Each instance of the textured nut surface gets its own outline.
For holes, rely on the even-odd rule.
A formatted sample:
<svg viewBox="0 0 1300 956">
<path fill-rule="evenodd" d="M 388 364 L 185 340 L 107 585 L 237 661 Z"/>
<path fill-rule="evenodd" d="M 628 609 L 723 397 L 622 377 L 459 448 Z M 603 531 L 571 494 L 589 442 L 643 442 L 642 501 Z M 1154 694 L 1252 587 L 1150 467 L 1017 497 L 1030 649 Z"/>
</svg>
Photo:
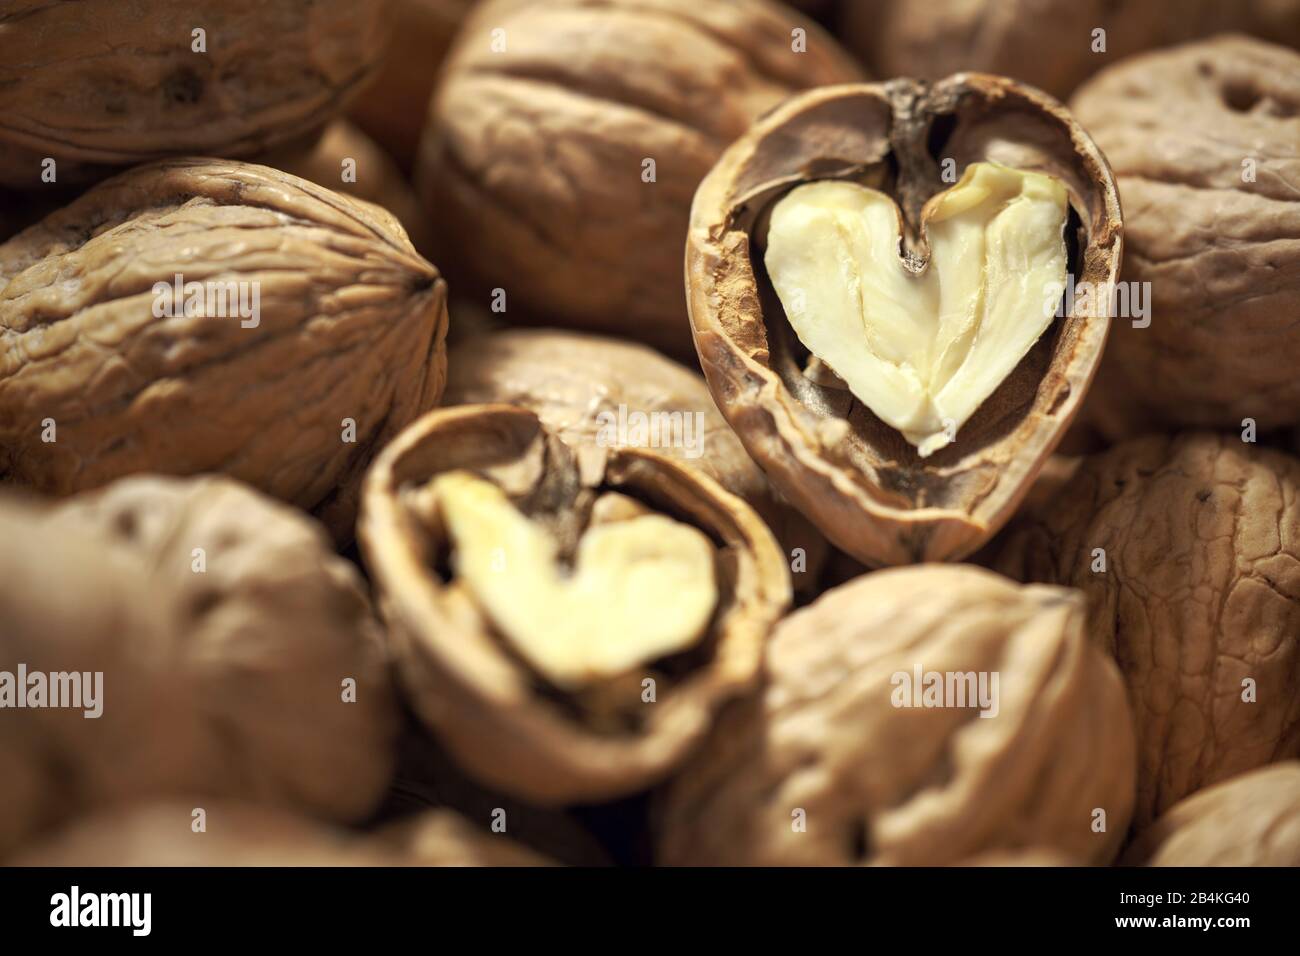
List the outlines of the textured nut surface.
<svg viewBox="0 0 1300 956">
<path fill-rule="evenodd" d="M 877 76 L 905 75 L 936 78 L 964 69 L 1008 75 L 1063 98 L 1092 73 L 1142 51 L 1230 28 L 1300 45 L 1300 4 L 1293 0 L 1180 0 L 1176 3 L 1152 3 L 1145 0 L 932 0 L 924 4 L 900 0 L 852 0 L 843 5 L 841 33 L 847 46 L 864 57 Z M 1105 51 L 1094 49 L 1097 29 L 1105 30 Z"/>
<path fill-rule="evenodd" d="M 49 508 L 6 502 L 1 514 L 0 668 L 12 672 L 22 662 L 31 671 L 103 671 L 102 716 L 87 720 L 78 709 L 9 709 L 0 725 L 0 762 L 5 780 L 0 846 L 91 808 L 157 794 L 190 792 L 255 799 L 335 821 L 361 819 L 376 805 L 392 773 L 395 714 L 379 628 L 353 566 L 332 554 L 322 531 L 301 515 L 226 478 L 176 479 L 144 477 L 124 480 Z M 344 680 L 355 681 L 355 702 L 344 702 Z"/>
<path fill-rule="evenodd" d="M 274 162 L 268 159 L 267 164 L 325 187 L 374 204 L 395 216 L 416 249 L 427 256 L 432 249 L 432 232 L 428 216 L 394 160 L 365 133 L 347 121 L 337 120 L 327 127 L 313 148 Z M 355 181 L 343 181 L 343 162 L 349 159 L 354 165 Z M 389 224 L 389 231 L 398 232 Z"/>
<path fill-rule="evenodd" d="M 488 786 L 547 805 L 594 801 L 637 792 L 668 773 L 705 734 L 716 707 L 755 681 L 764 638 L 791 598 L 788 574 L 775 540 L 752 509 L 697 472 L 645 449 L 613 449 L 603 461 L 585 463 L 526 410 L 501 405 L 456 407 L 428 413 L 383 450 L 367 477 L 358 535 L 389 627 L 399 672 L 414 710 L 467 771 Z M 561 557 L 570 562 L 584 531 L 595 518 L 598 496 L 616 492 L 632 508 L 666 515 L 704 532 L 714 544 L 718 605 L 705 637 L 694 647 L 575 693 L 563 691 L 509 650 L 448 563 L 449 542 L 428 489 L 432 479 L 453 470 L 469 470 L 501 487 L 520 510 L 549 530 L 562 545 Z M 646 699 L 646 680 L 653 680 L 653 701 Z"/>
<path fill-rule="evenodd" d="M 726 710 L 704 747 L 668 786 L 663 805 L 660 862 L 670 864 L 773 865 L 944 865 L 992 851 L 1053 850 L 1083 861 L 1106 862 L 1116 853 L 1126 831 L 1133 800 L 1134 748 L 1130 716 L 1113 662 L 1086 639 L 1081 596 L 1063 588 L 1023 586 L 970 566 L 927 566 L 870 573 L 833 591 L 781 621 L 768 645 L 767 683 L 759 696 Z M 896 674 L 913 675 L 919 667 L 925 673 L 955 672 L 998 675 L 995 715 L 981 718 L 978 708 L 896 706 Z M 1106 832 L 1091 830 L 1097 808 L 1106 811 Z"/>
<path fill-rule="evenodd" d="M 60 182 L 177 153 L 246 157 L 310 133 L 343 108 L 349 96 L 368 78 L 382 52 L 384 0 L 85 0 L 77 3 L 12 0 L 0 12 L 0 182 L 32 186 L 40 184 L 43 158 L 55 158 Z M 195 52 L 192 30 L 204 29 L 206 50 Z"/>
<path fill-rule="evenodd" d="M 1300 762 L 1288 761 L 1235 777 L 1187 797 L 1160 816 L 1126 851 L 1123 863 L 1134 865 L 1169 866 L 1300 866 Z"/>
<path fill-rule="evenodd" d="M 1149 283 L 1150 327 L 1117 318 L 1096 386 L 1089 398 L 1088 418 L 1113 437 L 1131 436 L 1155 426 L 1239 427 L 1248 416 L 1263 430 L 1300 423 L 1300 338 L 1293 333 L 1300 306 L 1300 178 L 1300 53 L 1240 36 L 1225 36 L 1133 59 L 1104 72 L 1079 91 L 1071 105 L 1111 162 L 1124 199 L 1126 235 L 1125 282 Z"/>
<path fill-rule="evenodd" d="M 701 4 L 691 0 L 493 0 L 477 7 L 459 35 L 433 100 L 417 164 L 417 187 L 445 230 L 448 246 L 437 254 L 457 290 L 504 288 L 512 311 L 533 313 L 554 324 L 616 332 L 684 355 L 691 349 L 681 292 L 682 243 L 693 191 L 723 149 L 757 117 L 797 90 L 856 79 L 859 71 L 810 18 L 764 0 Z M 791 30 L 807 30 L 807 52 L 794 53 Z M 643 181 L 646 160 L 654 160 L 654 182 Z"/>
<path fill-rule="evenodd" d="M 0 479 L 59 495 L 95 487 L 124 475 L 148 470 L 183 475 L 214 471 L 232 475 L 284 501 L 315 511 L 339 538 L 350 538 L 361 474 L 373 451 L 438 399 L 445 376 L 445 285 L 434 268 L 416 254 L 390 215 L 274 169 L 231 161 L 183 159 L 139 167 L 96 187 L 68 206 L 0 246 Z M 173 285 L 178 274 L 188 283 L 236 283 L 248 306 L 259 296 L 260 317 L 164 314 L 155 284 Z M 344 441 L 345 419 L 355 422 L 355 441 Z M 52 419 L 57 441 L 45 441 Z"/>
<path fill-rule="evenodd" d="M 1095 286 L 1112 281 L 1118 273 L 1121 244 L 1118 198 L 1105 159 L 1066 110 L 1041 94 L 1002 78 L 965 73 L 931 85 L 912 81 L 832 87 L 795 96 L 767 115 L 727 151 L 696 193 L 687 245 L 688 304 L 698 354 L 716 403 L 774 485 L 839 547 L 870 566 L 962 558 L 977 549 L 1008 519 L 1068 426 L 1098 365 L 1109 322 L 1106 315 L 1076 308 L 1065 309 L 965 424 L 955 442 L 923 459 L 902 434 L 868 410 L 799 342 L 763 263 L 763 243 L 772 206 L 807 182 L 837 181 L 869 186 L 895 198 L 904 230 L 901 264 L 916 272 L 929 262 L 929 245 L 917 231 L 926 202 L 946 188 L 944 159 L 958 178 L 974 163 L 987 162 L 1049 175 L 1064 186 L 1071 206 L 1066 231 L 1069 270 L 1075 281 Z"/>
<path fill-rule="evenodd" d="M 1128 685 L 1140 745 L 1136 824 L 1141 829 L 1178 800 L 1210 784 L 1276 760 L 1300 755 L 1300 464 L 1288 455 L 1251 448 L 1234 437 L 1192 433 L 1173 438 L 1151 437 L 1122 444 L 1084 462 L 1074 476 L 1038 514 L 1026 516 L 1009 535 L 996 565 L 1014 578 L 1075 586 L 1089 597 L 1089 628 L 1095 643 L 1113 651 Z M 1247 678 L 1254 683 L 1254 703 L 1243 700 Z M 1096 572 L 1097 549 L 1104 549 L 1105 572 Z"/>
<path fill-rule="evenodd" d="M 193 805 L 172 801 L 132 805 L 83 818 L 19 852 L 5 862 L 17 866 L 94 867 L 149 866 L 285 866 L 294 867 L 418 865 L 425 866 L 526 866 L 543 864 L 542 859 L 511 842 L 507 837 L 481 832 L 450 811 L 431 811 L 367 838 L 279 810 L 249 803 L 197 800 Z M 204 832 L 193 831 L 195 806 L 205 809 Z"/>
<path fill-rule="evenodd" d="M 828 550 L 825 538 L 805 518 L 779 498 L 714 403 L 702 376 L 644 346 L 607 337 L 567 331 L 518 329 L 474 336 L 450 349 L 443 405 L 503 403 L 533 410 L 546 427 L 575 449 L 605 448 L 630 443 L 651 444 L 651 435 L 642 436 L 630 426 L 625 435 L 617 427 L 621 415 L 679 415 L 681 441 L 659 439 L 653 450 L 700 470 L 754 507 L 790 555 L 800 548 L 805 561 L 792 563 L 796 591 L 814 587 Z M 676 422 L 665 429 L 675 438 Z"/>
</svg>

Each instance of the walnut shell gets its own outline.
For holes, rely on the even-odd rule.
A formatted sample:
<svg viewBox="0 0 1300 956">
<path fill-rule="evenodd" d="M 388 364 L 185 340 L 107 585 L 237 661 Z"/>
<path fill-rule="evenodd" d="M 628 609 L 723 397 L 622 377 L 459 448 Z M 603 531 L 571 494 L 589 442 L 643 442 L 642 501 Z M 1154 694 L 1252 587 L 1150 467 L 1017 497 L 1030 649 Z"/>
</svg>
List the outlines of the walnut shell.
<svg viewBox="0 0 1300 956">
<path fill-rule="evenodd" d="M 683 355 L 691 351 L 680 280 L 682 247 L 693 190 L 725 147 L 756 118 L 795 91 L 858 78 L 858 69 L 810 18 L 764 0 L 706 3 L 689 0 L 492 0 L 475 7 L 449 56 L 430 110 L 416 166 L 417 186 L 441 226 L 438 258 L 458 291 L 505 289 L 511 316 L 534 315 L 551 324 L 613 332 Z M 807 32 L 807 52 L 793 52 L 795 27 Z M 647 160 L 654 160 L 654 181 L 645 181 Z"/>
<path fill-rule="evenodd" d="M 598 801 L 639 791 L 668 773 L 706 733 L 716 707 L 754 683 L 766 633 L 790 602 L 790 581 L 779 549 L 767 528 L 747 505 L 695 470 L 645 449 L 615 447 L 600 459 L 577 458 L 528 411 L 503 405 L 449 407 L 424 416 L 381 452 L 366 479 L 358 536 L 387 621 L 400 675 L 415 711 L 465 770 L 490 787 L 545 805 Z M 438 473 L 466 468 L 488 476 L 533 510 L 570 527 L 583 521 L 575 503 L 589 489 L 619 492 L 704 531 L 719 547 L 720 602 L 704 639 L 696 648 L 645 668 L 656 682 L 656 702 L 642 703 L 641 673 L 633 672 L 634 683 L 612 688 L 620 720 L 604 717 L 600 703 L 552 687 L 494 633 L 481 610 L 456 593 L 450 574 L 439 571 L 438 554 L 447 550 L 446 531 L 420 514 L 412 493 Z"/>
<path fill-rule="evenodd" d="M 316 145 L 306 153 L 300 151 L 276 160 L 265 159 L 266 164 L 325 187 L 374 204 L 396 217 L 401 227 L 389 226 L 390 231 L 404 230 L 414 247 L 424 255 L 430 254 L 433 242 L 431 224 L 412 187 L 406 180 L 393 158 L 365 133 L 345 120 L 336 120 L 327 127 Z M 343 181 L 343 162 L 350 159 L 355 165 L 355 181 Z"/>
<path fill-rule="evenodd" d="M 375 75 L 353 102 L 348 116 L 395 158 L 404 170 L 413 164 L 438 72 L 459 28 L 477 0 L 390 0 L 389 12 L 385 19 L 388 37 L 386 52 Z"/>
<path fill-rule="evenodd" d="M 1300 462 L 1282 453 L 1252 449 L 1232 437 L 1192 433 L 1174 437 L 1151 437 L 1122 444 L 1085 462 L 1055 498 L 1037 514 L 1026 514 L 1008 536 L 995 566 L 1019 579 L 1075 586 L 1089 597 L 1089 629 L 1096 643 L 1114 652 L 1128 685 L 1139 743 L 1138 800 L 1134 818 L 1139 830 L 1184 797 L 1208 785 L 1276 760 L 1300 755 Z M 1243 679 L 1253 680 L 1256 702 L 1243 701 Z M 1101 556 L 1104 550 L 1105 570 L 1093 572 Z"/>
<path fill-rule="evenodd" d="M 103 672 L 100 718 L 86 719 L 82 709 L 9 709 L 0 725 L 0 773 L 7 782 L 0 796 L 0 852 L 23 837 L 88 810 L 154 795 L 198 792 L 217 797 L 245 797 L 341 822 L 362 819 L 377 805 L 393 772 L 396 717 L 381 636 L 359 577 L 351 565 L 333 555 L 321 529 L 299 514 L 226 478 L 186 480 L 141 477 L 47 507 L 5 499 L 0 504 L 0 669 L 14 673 L 21 662 L 30 672 Z M 355 702 L 344 702 L 344 680 L 355 681 Z"/>
<path fill-rule="evenodd" d="M 797 591 L 815 587 L 828 549 L 824 537 L 793 509 L 778 499 L 762 471 L 756 466 L 715 405 L 702 377 L 643 345 L 569 331 L 519 329 L 477 336 L 451 349 L 443 405 L 503 403 L 529 409 L 562 440 L 576 448 L 604 447 L 621 436 L 609 424 L 624 413 L 701 415 L 702 431 L 690 434 L 692 445 L 659 445 L 659 452 L 700 470 L 754 507 L 774 532 L 788 555 L 801 548 L 804 560 L 791 564 Z"/>
<path fill-rule="evenodd" d="M 1300 762 L 1288 761 L 1240 775 L 1186 797 L 1157 819 L 1126 851 L 1123 862 L 1131 865 L 1201 867 L 1206 866 L 1300 866 Z"/>
<path fill-rule="evenodd" d="M 417 255 L 390 215 L 274 169 L 230 161 L 182 158 L 139 167 L 98 186 L 0 247 L 0 479 L 59 496 L 98 486 L 143 470 L 180 475 L 221 471 L 320 516 L 340 540 L 350 539 L 362 472 L 374 451 L 417 415 L 437 403 L 445 377 L 445 284 L 434 267 Z M 159 318 L 159 286 L 173 286 L 177 274 L 187 282 L 238 283 L 248 305 L 258 294 L 261 314 L 254 318 L 171 315 Z M 355 423 L 350 442 L 345 418 Z"/>
<path fill-rule="evenodd" d="M 1300 45 L 1300 4 L 1294 0 L 1178 0 L 1177 4 L 1132 0 L 929 0 L 925 5 L 903 0 L 854 0 L 843 5 L 841 35 L 849 48 L 860 54 L 880 77 L 907 75 L 933 79 L 965 69 L 1007 75 L 1063 98 L 1071 93 L 1078 84 L 1096 71 L 1142 51 L 1226 29 L 1236 29 Z M 1094 50 L 1096 28 L 1105 31 L 1105 51 Z"/>
<path fill-rule="evenodd" d="M 86 178 L 167 155 L 198 154 L 248 157 L 307 135 L 326 122 L 370 76 L 382 51 L 384 0 L 155 0 L 127 5 L 117 0 L 89 0 L 73 4 L 20 0 L 5 5 L 0 46 L 0 184 L 39 186 L 44 158 L 55 158 L 60 183 Z M 205 50 L 196 51 L 193 30 L 204 29 Z"/>
<path fill-rule="evenodd" d="M 1070 200 L 1070 270 L 1078 282 L 1111 282 L 1118 272 L 1121 248 L 1120 212 L 1113 182 L 1103 156 L 1065 110 L 1045 96 L 1006 79 L 965 73 L 931 85 L 907 80 L 818 90 L 793 98 L 763 118 L 726 152 L 696 193 L 687 248 L 688 302 L 697 350 L 715 400 L 752 455 L 780 491 L 842 549 L 870 566 L 963 558 L 980 546 L 1007 520 L 1069 425 L 1098 364 L 1109 323 L 1104 315 L 1070 314 L 1057 318 L 1011 374 L 963 427 L 957 442 L 926 458 L 843 389 L 826 386 L 803 366 L 808 353 L 794 334 L 757 253 L 766 211 L 789 190 L 806 181 L 824 179 L 862 180 L 897 196 L 905 223 L 916 224 L 925 201 L 944 188 L 938 157 L 953 158 L 958 173 L 971 162 L 989 160 L 1054 176 L 1066 186 Z"/>
<path fill-rule="evenodd" d="M 1045 585 L 1023 587 L 974 566 L 930 566 L 874 572 L 833 590 L 780 623 L 768 645 L 767 682 L 760 695 L 726 711 L 708 741 L 665 791 L 662 808 L 660 861 L 669 864 L 740 865 L 946 865 L 994 851 L 1055 851 L 1081 861 L 1109 862 L 1126 834 L 1133 797 L 1133 735 L 1122 684 L 1112 661 L 1086 639 L 1081 595 Z M 986 720 L 970 708 L 897 706 L 898 676 L 919 668 L 926 672 L 1000 673 L 994 716 Z M 1105 810 L 1105 832 L 1092 830 L 1097 809 Z"/>
<path fill-rule="evenodd" d="M 82 818 L 33 845 L 24 848 L 6 862 L 11 866 L 70 867 L 286 866 L 294 867 L 381 866 L 543 866 L 545 861 L 502 836 L 481 832 L 450 811 L 432 811 L 370 837 L 326 826 L 275 808 L 236 802 L 213 802 L 197 798 L 189 804 L 172 801 L 132 805 Z M 205 831 L 195 833 L 193 811 L 198 808 L 205 810 Z"/>
<path fill-rule="evenodd" d="M 1085 415 L 1112 439 L 1170 426 L 1241 427 L 1244 418 L 1254 418 L 1261 431 L 1300 423 L 1300 339 L 1293 328 L 1300 309 L 1300 178 L 1300 53 L 1241 36 L 1225 36 L 1135 58 L 1102 73 L 1078 92 L 1071 104 L 1111 161 L 1124 198 L 1128 252 L 1122 277 L 1128 283 L 1149 283 L 1147 326 L 1119 318 Z"/>
</svg>

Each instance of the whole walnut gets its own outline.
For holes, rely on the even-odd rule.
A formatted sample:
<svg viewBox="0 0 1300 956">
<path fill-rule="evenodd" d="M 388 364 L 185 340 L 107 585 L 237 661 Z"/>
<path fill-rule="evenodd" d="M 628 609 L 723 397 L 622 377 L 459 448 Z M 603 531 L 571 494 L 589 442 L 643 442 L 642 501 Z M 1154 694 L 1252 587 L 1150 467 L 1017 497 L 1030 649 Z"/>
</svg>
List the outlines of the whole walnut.
<svg viewBox="0 0 1300 956">
<path fill-rule="evenodd" d="M 698 469 L 755 507 L 793 559 L 792 574 L 797 589 L 814 588 L 829 546 L 823 536 L 778 496 L 716 407 L 702 376 L 643 345 L 570 331 L 517 329 L 476 336 L 450 350 L 448 380 L 442 404 L 504 403 L 530 409 L 549 428 L 581 454 L 598 454 L 600 449 L 626 444 L 648 446 Z"/>
<path fill-rule="evenodd" d="M 90 489 L 138 472 L 230 474 L 283 501 L 317 513 L 339 540 L 350 540 L 362 472 L 376 449 L 439 399 L 445 375 L 446 287 L 435 268 L 417 254 L 391 214 L 274 169 L 229 160 L 177 159 L 138 167 L 96 187 L 0 246 L 0 479 L 57 496 Z"/>
<path fill-rule="evenodd" d="M 21 850 L 6 861 L 8 865 L 49 867 L 194 866 L 288 866 L 295 867 L 378 866 L 527 866 L 544 864 L 542 859 L 513 843 L 508 837 L 477 830 L 457 814 L 442 810 L 423 813 L 374 835 L 362 835 L 325 825 L 280 809 L 242 802 L 206 800 L 196 796 L 191 803 L 172 801 L 136 804 L 86 816 Z M 203 828 L 196 831 L 195 809 L 203 809 Z"/>
<path fill-rule="evenodd" d="M 1084 415 L 1112 438 L 1131 436 L 1158 426 L 1240 427 L 1251 417 L 1261 431 L 1300 423 L 1300 339 L 1293 328 L 1300 309 L 1300 208 L 1295 185 L 1300 179 L 1300 52 L 1238 36 L 1224 36 L 1128 60 L 1099 75 L 1076 94 L 1071 106 L 1108 157 L 1123 196 L 1126 250 L 1120 279 L 1140 290 L 1150 312 L 1144 317 L 1118 317 Z M 1300 6 L 1293 15 L 1300 26 Z"/>
<path fill-rule="evenodd" d="M 38 187 L 47 173 L 44 160 L 53 158 L 58 182 L 70 182 L 167 155 L 200 154 L 246 157 L 308 136 L 343 109 L 350 97 L 368 80 L 382 53 L 385 0 L 150 0 L 128 4 L 115 0 L 50 3 L 42 0 L 10 0 L 0 14 L 0 184 Z"/>
<path fill-rule="evenodd" d="M 1150 437 L 1125 443 L 1085 461 L 1056 497 L 1036 514 L 1025 515 L 1007 539 L 995 566 L 1018 579 L 1075 586 L 1088 595 L 1088 626 L 1095 643 L 1112 651 L 1127 682 L 1139 743 L 1138 799 L 1134 821 L 1140 830 L 1179 800 L 1211 784 L 1274 761 L 1300 755 L 1300 461 L 1278 452 L 1254 449 L 1234 437 L 1189 432 L 1175 437 Z"/>
<path fill-rule="evenodd" d="M 680 0 L 493 0 L 477 6 L 459 34 L 432 101 L 416 167 L 416 185 L 439 224 L 438 258 L 459 292 L 504 290 L 509 316 L 539 317 L 552 324 L 616 332 L 684 355 L 692 351 L 683 290 L 682 251 L 694 189 L 723 151 L 755 118 L 797 90 L 856 79 L 858 70 L 811 18 L 765 0 L 708 3 Z"/>
<path fill-rule="evenodd" d="M 1300 3 L 1295 0 L 1181 0 L 1177 3 L 1154 3 L 1147 0 L 929 0 L 925 4 L 901 0 L 850 0 L 843 4 L 841 31 L 845 44 L 863 57 L 879 77 L 908 76 L 935 79 L 963 69 L 1010 76 L 1063 98 L 1096 71 L 1142 51 L 1232 28 L 1284 42 L 1300 44 Z M 1104 38 L 1093 31 L 1104 30 Z"/>
<path fill-rule="evenodd" d="M 1019 585 L 974 566 L 923 565 L 875 572 L 835 589 L 779 624 L 768 645 L 767 683 L 759 696 L 725 712 L 706 744 L 667 789 L 662 805 L 660 861 L 667 864 L 746 865 L 947 865 L 993 852 L 1050 851 L 1085 862 L 1109 862 L 1125 837 L 1133 800 L 1134 748 L 1130 716 L 1116 667 L 1086 636 L 1081 595 L 1063 588 Z M 931 696 L 933 674 L 947 693 Z"/>
<path fill-rule="evenodd" d="M 1125 864 L 1159 866 L 1300 866 L 1300 762 L 1287 761 L 1237 776 L 1198 792 L 1172 806 L 1128 847 L 1123 860 Z"/>
<path fill-rule="evenodd" d="M 83 691 L 98 686 L 89 707 L 6 709 L 0 735 L 0 850 L 80 813 L 153 795 L 188 793 L 254 799 L 338 822 L 362 819 L 376 807 L 393 772 L 396 716 L 380 631 L 355 568 L 332 553 L 323 531 L 304 516 L 229 479 L 214 477 L 187 480 L 141 476 L 53 505 L 0 499 L 0 671 L 82 674 Z"/>
</svg>

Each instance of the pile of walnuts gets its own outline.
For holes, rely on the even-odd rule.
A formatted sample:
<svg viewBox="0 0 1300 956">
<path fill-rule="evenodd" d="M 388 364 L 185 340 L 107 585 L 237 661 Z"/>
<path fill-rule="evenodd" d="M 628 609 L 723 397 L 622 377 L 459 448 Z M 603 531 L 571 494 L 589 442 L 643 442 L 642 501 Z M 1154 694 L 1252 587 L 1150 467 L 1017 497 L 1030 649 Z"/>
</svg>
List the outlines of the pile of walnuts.
<svg viewBox="0 0 1300 956">
<path fill-rule="evenodd" d="M 42 865 L 1300 865 L 1300 0 L 1218 3 L 775 0 L 89 0 L 0 10 L 0 854 L 0 861 Z M 917 283 L 945 268 L 956 276 L 926 315 Z M 935 422 L 923 448 L 898 420 Z M 1050 275 L 1045 309 L 1024 275 Z M 818 274 L 815 291 L 782 278 Z"/>
</svg>

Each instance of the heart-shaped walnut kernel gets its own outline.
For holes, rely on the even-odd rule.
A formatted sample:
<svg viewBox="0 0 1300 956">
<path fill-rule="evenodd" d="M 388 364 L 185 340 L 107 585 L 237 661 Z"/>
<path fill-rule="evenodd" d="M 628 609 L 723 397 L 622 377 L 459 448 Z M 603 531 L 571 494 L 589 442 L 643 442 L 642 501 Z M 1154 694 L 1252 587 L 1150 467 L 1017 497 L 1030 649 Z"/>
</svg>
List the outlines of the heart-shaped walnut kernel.
<svg viewBox="0 0 1300 956">
<path fill-rule="evenodd" d="M 871 566 L 963 558 L 985 543 L 1010 517 L 1073 418 L 1099 361 L 1110 320 L 1088 292 L 1109 290 L 1118 273 L 1122 243 L 1118 196 L 1104 157 L 1067 111 L 1048 96 L 1003 77 L 960 73 L 937 83 L 908 80 L 822 88 L 794 97 L 761 119 L 725 153 L 695 194 L 686 254 L 688 302 L 697 351 L 715 402 L 777 489 L 841 549 Z M 1071 282 L 1077 294 L 1055 297 L 1056 288 Z"/>
<path fill-rule="evenodd" d="M 659 514 L 645 513 L 589 525 L 578 542 L 571 575 L 563 574 L 557 537 L 519 511 L 499 487 L 466 471 L 455 471 L 434 479 L 433 491 L 455 550 L 455 569 L 491 621 L 532 665 L 559 686 L 570 687 L 597 679 L 617 677 L 637 665 L 688 649 L 703 633 L 717 604 L 712 545 L 702 531 Z"/>
<path fill-rule="evenodd" d="M 903 224 L 896 204 L 887 194 L 849 182 L 828 179 L 799 186 L 774 206 L 764 263 L 792 326 L 806 348 L 845 380 L 853 394 L 927 456 L 955 440 L 957 430 L 1010 373 L 1046 329 L 1065 289 L 1067 253 L 1063 235 L 1068 209 L 1065 188 L 1051 177 L 987 163 L 972 163 L 958 185 L 933 197 L 922 212 L 921 231 L 931 247 L 930 261 L 917 271 L 903 257 Z"/>
</svg>

